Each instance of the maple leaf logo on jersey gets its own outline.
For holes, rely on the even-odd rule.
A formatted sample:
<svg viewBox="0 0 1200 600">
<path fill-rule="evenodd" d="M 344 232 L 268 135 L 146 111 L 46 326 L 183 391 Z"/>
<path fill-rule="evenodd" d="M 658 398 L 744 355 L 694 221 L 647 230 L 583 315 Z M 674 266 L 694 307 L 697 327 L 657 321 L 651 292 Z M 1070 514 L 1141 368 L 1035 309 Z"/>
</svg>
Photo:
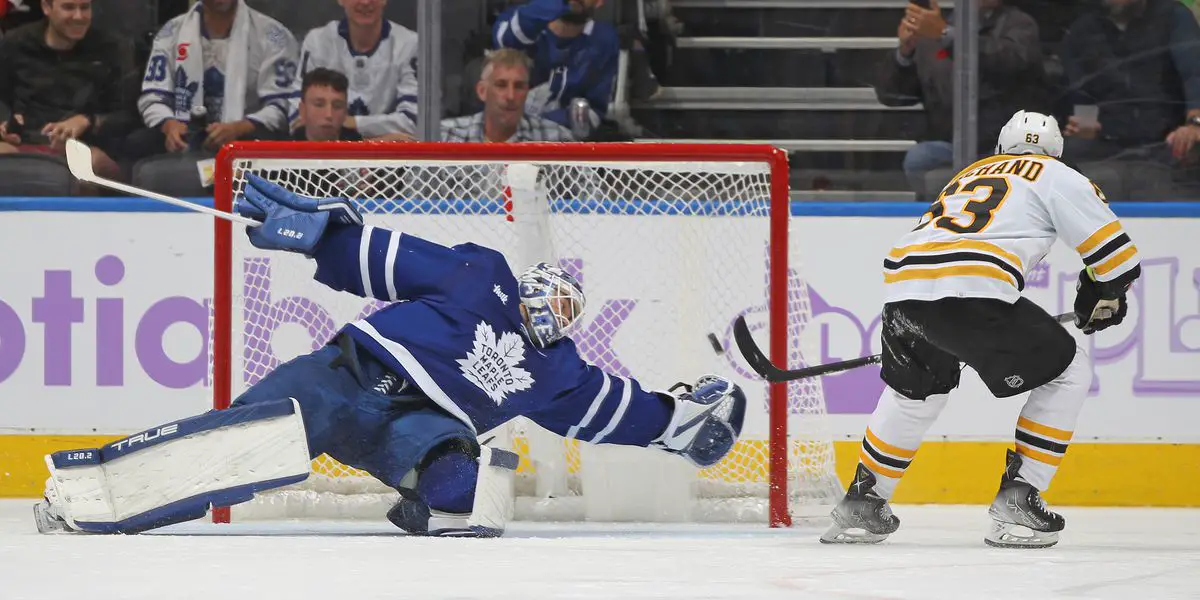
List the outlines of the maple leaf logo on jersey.
<svg viewBox="0 0 1200 600">
<path fill-rule="evenodd" d="M 525 347 L 523 339 L 520 334 L 513 332 L 505 332 L 498 339 L 493 328 L 485 322 L 480 322 L 476 327 L 473 347 L 466 357 L 457 361 L 464 376 L 488 395 L 499 407 L 508 394 L 525 390 L 532 386 L 534 381 L 530 373 L 519 366 L 525 357 Z"/>
</svg>

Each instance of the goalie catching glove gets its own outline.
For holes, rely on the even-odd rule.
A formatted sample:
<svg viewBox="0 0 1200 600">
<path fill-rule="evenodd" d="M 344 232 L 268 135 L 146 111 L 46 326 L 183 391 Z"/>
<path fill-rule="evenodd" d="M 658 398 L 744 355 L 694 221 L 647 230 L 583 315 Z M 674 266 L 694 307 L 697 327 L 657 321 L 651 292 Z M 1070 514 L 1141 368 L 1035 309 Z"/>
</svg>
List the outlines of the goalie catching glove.
<svg viewBox="0 0 1200 600">
<path fill-rule="evenodd" d="M 680 387 L 686 388 L 684 392 L 671 396 L 676 404 L 671 420 L 664 432 L 651 446 L 681 455 L 697 466 L 702 468 L 714 465 L 727 455 L 742 432 L 747 400 L 741 388 L 726 378 L 715 375 L 703 375 L 692 387 L 679 382 L 669 390 L 673 392 Z"/>
<path fill-rule="evenodd" d="M 1134 278 L 1122 278 L 1122 281 L 1106 282 L 1095 281 L 1090 267 L 1081 270 L 1076 288 L 1077 294 L 1074 302 L 1075 326 L 1088 335 L 1121 323 L 1127 312 L 1126 294 Z M 1136 271 L 1130 271 L 1135 275 L 1141 271 L 1139 267 Z"/>
<path fill-rule="evenodd" d="M 320 199 L 303 196 L 290 192 L 253 174 L 248 174 L 243 193 L 237 204 L 237 212 L 242 215 L 262 221 L 262 226 L 246 228 L 251 244 L 260 249 L 292 251 L 311 256 L 330 222 L 346 225 L 363 225 L 363 219 L 349 200 L 338 198 Z"/>
</svg>

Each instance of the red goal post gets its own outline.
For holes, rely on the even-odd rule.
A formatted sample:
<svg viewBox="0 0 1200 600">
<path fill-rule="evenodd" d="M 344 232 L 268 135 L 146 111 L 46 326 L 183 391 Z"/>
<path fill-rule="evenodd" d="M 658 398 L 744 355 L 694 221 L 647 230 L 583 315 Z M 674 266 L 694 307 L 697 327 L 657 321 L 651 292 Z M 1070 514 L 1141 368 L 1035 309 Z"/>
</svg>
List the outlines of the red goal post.
<svg viewBox="0 0 1200 600">
<path fill-rule="evenodd" d="M 707 144 L 574 143 L 476 144 L 354 142 L 238 142 L 225 146 L 218 156 L 215 175 L 215 205 L 218 210 L 232 211 L 239 182 L 245 170 L 287 171 L 290 181 L 307 181 L 307 174 L 332 169 L 359 170 L 359 189 L 363 189 L 360 175 L 371 168 L 369 177 L 392 177 L 388 164 L 398 169 L 412 165 L 434 165 L 441 169 L 456 168 L 454 177 L 464 176 L 462 169 L 523 163 L 557 165 L 570 170 L 570 164 L 619 166 L 663 165 L 663 173 L 686 172 L 690 165 L 756 165 L 766 176 L 764 205 L 769 211 L 767 294 L 769 353 L 773 363 L 783 366 L 796 361 L 789 361 L 789 173 L 786 151 L 765 145 Z M 244 345 L 235 331 L 235 317 L 244 322 L 244 315 L 235 315 L 235 268 L 244 239 L 229 221 L 214 219 L 214 303 L 211 334 L 213 403 L 216 409 L 226 408 L 247 382 L 246 370 L 234 364 L 239 351 Z M 767 384 L 769 404 L 768 466 L 768 520 L 771 526 L 790 526 L 788 483 L 788 383 Z M 215 520 L 229 521 L 228 509 L 214 509 Z M 313 195 L 323 192 L 305 183 L 298 192 Z M 421 184 L 444 175 L 422 175 Z M 694 338 L 700 343 L 708 331 L 697 331 Z M 654 179 L 661 176 L 633 174 L 628 177 Z M 327 191 L 333 196 L 345 189 L 335 186 Z M 695 174 L 689 174 L 688 185 L 695 186 Z M 670 195 L 671 185 L 665 184 L 660 188 Z M 431 166 L 428 173 L 442 173 Z M 737 315 L 729 313 L 728 322 Z"/>
</svg>

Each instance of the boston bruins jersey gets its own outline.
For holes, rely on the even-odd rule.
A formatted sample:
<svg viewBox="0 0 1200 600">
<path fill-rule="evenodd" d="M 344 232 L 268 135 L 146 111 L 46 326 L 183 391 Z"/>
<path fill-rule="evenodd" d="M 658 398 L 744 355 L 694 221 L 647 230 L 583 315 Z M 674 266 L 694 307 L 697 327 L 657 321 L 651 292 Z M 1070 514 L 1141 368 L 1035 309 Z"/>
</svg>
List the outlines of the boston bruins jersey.
<svg viewBox="0 0 1200 600">
<path fill-rule="evenodd" d="M 1135 277 L 1139 262 L 1138 251 L 1107 204 L 1101 190 L 1080 173 L 1052 157 L 1034 155 L 996 155 L 978 161 L 960 172 L 946 187 L 912 231 L 902 237 L 884 260 L 885 302 L 963 297 L 996 298 L 1012 303 L 1019 298 L 1027 276 L 1059 237 L 1078 252 L 1096 280 L 1106 282 Z"/>
</svg>

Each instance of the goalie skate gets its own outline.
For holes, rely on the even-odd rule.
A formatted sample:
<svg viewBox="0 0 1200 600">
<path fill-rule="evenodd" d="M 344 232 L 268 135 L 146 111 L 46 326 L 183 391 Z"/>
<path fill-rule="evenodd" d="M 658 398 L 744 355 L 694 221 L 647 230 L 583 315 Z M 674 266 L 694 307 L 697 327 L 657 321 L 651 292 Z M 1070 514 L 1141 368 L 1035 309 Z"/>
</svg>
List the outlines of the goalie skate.
<svg viewBox="0 0 1200 600">
<path fill-rule="evenodd" d="M 35 524 L 39 533 L 44 534 L 73 533 L 74 529 L 70 528 L 62 518 L 53 513 L 50 504 L 46 501 L 42 501 L 33 506 Z"/>
<path fill-rule="evenodd" d="M 35 524 L 39 533 L 46 534 L 69 533 L 77 531 L 69 526 L 56 508 L 59 494 L 53 476 L 47 480 L 42 501 L 33 506 Z"/>
<path fill-rule="evenodd" d="M 1065 528 L 1065 519 L 1060 515 L 1047 509 L 1037 489 L 1019 477 L 1018 473 L 1022 460 L 1014 451 L 1008 450 L 1006 467 L 998 494 L 989 509 L 989 514 L 994 521 L 984 541 L 990 546 L 1008 548 L 1046 548 L 1055 545 L 1059 540 L 1059 532 Z"/>
<path fill-rule="evenodd" d="M 859 464 L 852 482 L 844 498 L 840 501 L 831 514 L 833 523 L 820 539 L 822 543 L 870 544 L 881 542 L 898 529 L 900 521 L 893 515 L 887 500 L 874 493 L 875 477 L 864 465 Z"/>
<path fill-rule="evenodd" d="M 35 524 L 40 534 L 72 533 L 76 530 L 70 527 L 56 509 L 55 504 L 58 498 L 58 491 L 52 477 L 47 482 L 43 500 L 33 506 Z"/>
</svg>

